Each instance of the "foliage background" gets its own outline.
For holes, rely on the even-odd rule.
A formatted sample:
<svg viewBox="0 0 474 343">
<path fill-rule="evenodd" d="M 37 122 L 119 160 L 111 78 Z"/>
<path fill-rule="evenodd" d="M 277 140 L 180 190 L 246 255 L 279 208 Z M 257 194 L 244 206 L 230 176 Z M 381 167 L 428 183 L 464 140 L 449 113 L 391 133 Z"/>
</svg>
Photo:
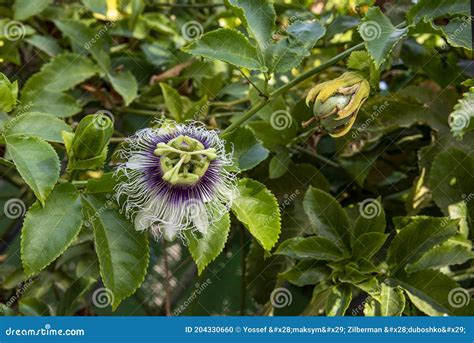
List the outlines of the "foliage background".
<svg viewBox="0 0 474 343">
<path fill-rule="evenodd" d="M 357 315 L 473 315 L 472 219 L 474 215 L 474 119 L 472 41 L 469 1 L 422 1 L 416 6 L 410 1 L 323 1 L 259 1 L 255 12 L 238 9 L 252 2 L 237 2 L 91 1 L 16 0 L 0 2 L 0 70 L 11 82 L 18 81 L 18 102 L 12 95 L 16 86 L 2 79 L 0 99 L 1 161 L 0 205 L 4 210 L 0 220 L 0 300 L 3 314 L 12 315 Z M 224 136 L 233 147 L 241 177 L 251 178 L 249 195 L 244 205 L 254 223 L 249 233 L 241 223 L 241 217 L 235 209 L 228 236 L 217 249 L 211 248 L 212 261 L 200 276 L 186 243 L 155 241 L 133 231 L 133 225 L 122 217 L 111 197 L 114 181 L 110 174 L 119 160 L 114 153 L 125 138 L 159 118 L 202 120 L 209 128 L 235 128 Z M 372 95 L 362 108 L 351 132 L 337 140 L 316 127 L 303 128 L 300 124 L 313 116 L 303 99 L 313 85 L 333 79 L 348 69 L 360 70 L 371 81 Z M 113 119 L 114 131 L 102 169 L 92 165 L 67 175 L 68 154 L 63 131 L 71 133 L 86 114 L 101 112 Z M 111 259 L 110 268 L 98 260 L 104 240 L 125 235 L 114 248 L 133 253 L 137 264 L 117 267 Z M 351 231 L 352 239 L 347 257 L 324 235 L 324 228 Z M 264 225 L 252 209 L 260 183 L 264 189 Z M 52 232 L 52 216 L 68 212 L 67 224 Z M 293 22 L 304 22 L 308 31 L 290 33 Z M 44 209 L 55 192 L 61 196 L 48 212 Z M 244 124 L 240 120 L 256 107 L 255 114 Z M 366 29 L 375 22 L 375 39 Z M 222 28 L 233 29 L 222 35 L 213 31 Z M 267 227 L 274 231 L 271 238 L 264 238 Z M 269 53 L 269 60 L 262 62 L 262 52 Z M 51 254 L 47 244 L 58 244 Z M 36 162 L 31 173 L 22 172 Z"/>
</svg>

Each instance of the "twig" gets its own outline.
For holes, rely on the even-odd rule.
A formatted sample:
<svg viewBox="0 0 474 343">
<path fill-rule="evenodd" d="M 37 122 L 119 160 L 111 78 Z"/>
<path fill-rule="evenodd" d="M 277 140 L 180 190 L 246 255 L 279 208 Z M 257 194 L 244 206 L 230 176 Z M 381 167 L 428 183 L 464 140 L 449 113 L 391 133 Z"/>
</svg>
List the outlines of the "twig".
<svg viewBox="0 0 474 343">
<path fill-rule="evenodd" d="M 239 71 L 250 84 L 258 91 L 259 95 L 260 96 L 264 98 L 268 99 L 268 95 L 259 89 L 257 85 L 253 82 L 252 82 L 250 78 L 246 76 L 244 72 L 239 68 L 238 69 Z"/>
</svg>

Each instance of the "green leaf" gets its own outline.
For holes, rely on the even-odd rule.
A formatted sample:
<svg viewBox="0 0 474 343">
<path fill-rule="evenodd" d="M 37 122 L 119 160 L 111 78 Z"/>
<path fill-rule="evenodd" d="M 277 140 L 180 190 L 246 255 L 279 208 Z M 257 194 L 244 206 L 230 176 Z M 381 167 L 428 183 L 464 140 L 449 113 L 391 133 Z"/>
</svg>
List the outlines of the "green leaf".
<svg viewBox="0 0 474 343">
<path fill-rule="evenodd" d="M 0 73 L 0 111 L 7 112 L 11 112 L 16 105 L 18 92 L 18 82 L 16 81 L 12 83 L 10 81 L 3 73 Z"/>
<path fill-rule="evenodd" d="M 448 24 L 439 27 L 447 41 L 451 46 L 464 48 L 472 51 L 473 47 L 472 42 L 472 31 L 470 30 L 472 23 L 471 17 L 467 16 L 463 17 L 450 18 Z"/>
<path fill-rule="evenodd" d="M 29 210 L 26 215 L 22 230 L 21 243 L 21 257 L 26 276 L 30 276 L 39 272 L 61 255 L 73 241 L 81 229 L 82 221 L 82 206 L 79 198 L 79 194 L 74 186 L 68 182 L 57 186 L 51 194 L 43 208 L 37 201 Z"/>
<path fill-rule="evenodd" d="M 439 153 L 435 158 L 432 165 L 429 182 L 430 187 L 432 191 L 432 195 L 435 202 L 445 214 L 448 214 L 448 209 L 449 205 L 457 203 L 461 201 L 465 201 L 468 209 L 471 227 L 474 222 L 474 201 L 466 201 L 469 197 L 469 195 L 474 193 L 474 179 L 472 176 L 472 170 L 474 170 L 474 157 L 469 153 L 453 148 Z"/>
<path fill-rule="evenodd" d="M 410 273 L 427 269 L 437 269 L 452 265 L 461 264 L 466 262 L 474 257 L 472 250 L 472 242 L 459 234 L 447 241 L 433 248 L 427 252 L 418 260 L 412 264 L 407 265 L 406 271 Z"/>
<path fill-rule="evenodd" d="M 227 151 L 233 151 L 234 167 L 231 169 L 235 171 L 239 170 L 243 171 L 252 169 L 268 157 L 269 152 L 260 141 L 256 139 L 254 135 L 250 129 L 243 127 L 241 127 L 233 131 L 222 136 L 222 137 L 226 142 Z"/>
<path fill-rule="evenodd" d="M 53 93 L 66 91 L 70 89 L 93 76 L 98 74 L 99 70 L 97 66 L 92 61 L 86 57 L 81 55 L 70 53 L 64 53 L 55 57 L 49 62 L 43 65 L 40 71 L 29 78 L 22 90 L 22 92 L 28 92 L 41 93 L 45 90 Z"/>
<path fill-rule="evenodd" d="M 218 29 L 203 35 L 200 39 L 193 41 L 188 45 L 182 48 L 182 50 L 195 56 L 200 56 L 223 61 L 238 67 L 246 68 L 252 70 L 258 70 L 265 71 L 266 69 L 258 59 L 257 56 L 257 51 L 243 34 L 233 29 Z"/>
<path fill-rule="evenodd" d="M 25 39 L 25 41 L 40 50 L 44 52 L 50 56 L 53 57 L 61 53 L 61 49 L 57 41 L 53 38 L 48 36 L 44 36 L 36 34 L 32 36 Z"/>
<path fill-rule="evenodd" d="M 167 109 L 171 115 L 177 122 L 181 122 L 184 114 L 184 108 L 182 98 L 176 89 L 170 86 L 165 83 L 160 83 L 160 87 L 162 91 L 164 99 L 165 104 Z"/>
<path fill-rule="evenodd" d="M 23 92 L 21 95 L 21 101 L 30 112 L 42 112 L 51 114 L 61 118 L 73 116 L 81 111 L 82 109 L 81 105 L 77 102 L 75 98 L 67 94 L 45 91 L 39 92 Z"/>
<path fill-rule="evenodd" d="M 188 242 L 188 247 L 191 254 L 198 267 L 198 273 L 200 276 L 208 264 L 215 260 L 222 251 L 224 249 L 230 229 L 230 217 L 227 212 L 220 220 L 212 224 L 207 233 L 201 236 L 199 233 L 194 233 L 187 230 L 186 235 Z"/>
<path fill-rule="evenodd" d="M 53 0 L 37 0 L 33 1 L 27 0 L 15 0 L 13 7 L 14 15 L 14 19 L 22 21 L 38 14 L 42 12 L 49 5 L 53 3 Z"/>
<path fill-rule="evenodd" d="M 379 7 L 371 7 L 358 26 L 358 30 L 365 43 L 366 48 L 378 68 L 389 58 L 394 48 L 407 34 L 408 29 L 398 29 L 394 27 L 389 18 L 386 17 L 382 12 Z"/>
<path fill-rule="evenodd" d="M 270 119 L 267 121 L 262 120 L 249 122 L 248 126 L 253 132 L 257 139 L 261 140 L 266 148 L 273 150 L 277 145 L 285 145 L 291 142 L 292 139 L 296 136 L 298 129 L 298 125 L 292 118 L 288 112 L 285 111 L 281 112 L 273 112 L 277 114 L 273 118 L 276 120 Z M 278 123 L 279 118 L 283 119 Z"/>
<path fill-rule="evenodd" d="M 401 289 L 396 287 L 391 287 L 382 282 L 381 287 L 381 293 L 380 298 L 381 316 L 400 316 L 403 312 L 405 305 L 405 297 Z"/>
<path fill-rule="evenodd" d="M 144 280 L 146 273 L 149 260 L 149 246 L 146 234 L 142 233 L 136 231 L 132 223 L 123 217 L 115 207 L 115 202 L 99 196 L 93 195 L 85 195 L 82 197 L 86 217 L 88 221 L 92 226 L 94 231 L 95 245 L 96 250 L 99 260 L 100 272 L 105 287 L 112 292 L 112 308 L 115 310 L 123 299 L 134 293 Z"/>
<path fill-rule="evenodd" d="M 384 233 L 386 225 L 385 211 L 382 205 L 380 197 L 376 199 L 368 199 L 358 204 L 358 208 L 360 214 L 355 223 L 354 230 L 354 239 L 364 234 L 373 232 L 378 233 Z"/>
<path fill-rule="evenodd" d="M 90 60 L 84 56 L 71 53 L 64 53 L 55 57 L 48 63 L 43 65 L 40 71 L 29 78 L 22 90 L 21 95 L 21 103 L 27 107 L 29 112 L 41 112 L 53 114 L 58 117 L 67 117 L 76 114 L 82 109 L 74 98 L 61 92 L 66 91 L 74 87 L 78 84 L 99 73 L 98 67 Z"/>
<path fill-rule="evenodd" d="M 275 23 L 276 17 L 275 10 L 272 4 L 265 0 L 226 0 L 225 2 L 243 22 L 249 34 L 256 40 L 257 44 L 262 52 L 265 50 L 272 41 L 272 35 L 275 28 Z"/>
<path fill-rule="evenodd" d="M 71 132 L 72 131 L 69 125 L 68 125 L 62 120 L 48 113 L 32 112 L 30 113 L 26 113 L 13 118 L 5 125 L 7 128 L 4 135 L 11 137 L 20 135 L 37 137 L 47 141 L 62 143 L 63 141 L 61 131 Z"/>
<path fill-rule="evenodd" d="M 88 193 L 112 193 L 115 187 L 118 182 L 119 178 L 114 176 L 114 172 L 109 172 L 103 174 L 100 179 L 88 179 L 86 187 Z"/>
<path fill-rule="evenodd" d="M 20 175 L 31 188 L 42 205 L 44 205 L 46 199 L 56 183 L 60 172 L 60 165 L 58 155 L 51 145 L 39 138 L 34 137 L 13 136 L 15 137 L 5 137 L 8 151 L 13 160 Z"/>
<path fill-rule="evenodd" d="M 381 70 L 378 69 L 374 62 L 370 57 L 367 51 L 353 51 L 349 57 L 347 62 L 347 66 L 349 69 L 358 70 L 362 74 L 368 79 L 370 84 L 373 89 L 378 89 L 379 87 Z"/>
<path fill-rule="evenodd" d="M 315 20 L 306 22 L 298 21 L 294 22 L 288 27 L 286 32 L 288 36 L 282 39 L 275 44 L 268 45 L 266 52 L 266 62 L 269 72 L 284 72 L 299 66 L 304 58 L 310 55 L 312 49 L 319 39 L 323 37 L 325 33 L 325 29 L 321 23 Z"/>
<path fill-rule="evenodd" d="M 75 307 L 77 303 L 89 290 L 96 280 L 92 278 L 86 277 L 88 278 L 82 278 L 75 280 L 72 284 L 67 290 L 61 300 L 58 307 L 57 314 L 59 316 L 75 315 L 74 314 Z"/>
<path fill-rule="evenodd" d="M 300 287 L 308 285 L 315 285 L 325 280 L 329 279 L 330 273 L 330 269 L 324 266 L 318 264 L 314 261 L 300 261 L 297 265 L 291 268 L 280 274 L 280 276 L 287 280 L 291 283 Z"/>
<path fill-rule="evenodd" d="M 429 0 L 419 0 L 417 4 L 412 7 L 407 14 L 407 19 L 410 24 L 416 24 L 423 20 L 424 21 L 430 21 L 436 19 L 440 17 L 450 17 L 457 14 L 461 14 L 466 16 L 470 16 L 470 0 L 448 0 L 440 2 L 437 2 Z"/>
<path fill-rule="evenodd" d="M 290 165 L 291 159 L 287 151 L 282 151 L 273 156 L 270 161 L 269 168 L 269 175 L 270 179 L 276 179 L 282 176 L 287 173 Z"/>
<path fill-rule="evenodd" d="M 91 54 L 98 64 L 103 73 L 108 73 L 111 67 L 110 57 L 107 53 L 108 51 L 105 45 L 105 39 L 108 35 L 104 35 L 102 31 L 97 31 L 89 27 L 84 23 L 80 21 L 72 19 L 62 19 L 60 20 L 53 20 L 55 24 L 62 33 L 65 36 L 69 39 L 74 50 L 79 52 L 84 55 Z M 118 21 L 115 25 L 120 25 Z M 104 27 L 100 28 L 103 30 Z"/>
<path fill-rule="evenodd" d="M 137 97 L 138 91 L 138 84 L 133 74 L 128 70 L 117 72 L 112 72 L 107 75 L 110 82 L 112 86 L 122 97 L 126 106 L 133 102 L 133 100 Z"/>
<path fill-rule="evenodd" d="M 327 193 L 316 188 L 310 187 L 306 193 L 304 198 L 303 205 L 305 211 L 309 218 L 311 223 L 314 227 L 314 229 L 319 236 L 329 239 L 331 241 L 337 246 L 344 251 L 347 251 L 350 241 L 350 228 L 349 219 L 346 213 L 336 199 Z"/>
<path fill-rule="evenodd" d="M 322 237 L 312 236 L 307 238 L 297 239 L 291 239 L 281 248 L 279 247 L 275 253 L 290 256 L 299 259 L 308 259 L 306 258 L 321 260 L 326 260 L 335 261 L 343 259 L 345 256 L 338 247 L 329 240 Z"/>
<path fill-rule="evenodd" d="M 284 255 L 295 259 L 299 259 L 300 258 L 296 251 L 293 248 L 294 245 L 301 241 L 305 239 L 306 238 L 300 237 L 295 237 L 286 240 L 279 244 L 277 248 L 274 253 L 276 255 Z"/>
<path fill-rule="evenodd" d="M 232 206 L 232 211 L 239 221 L 242 222 L 249 231 L 257 240 L 264 249 L 268 251 L 271 250 L 278 240 L 281 231 L 280 214 L 279 206 L 275 197 L 264 185 L 254 180 L 248 179 L 241 179 L 238 183 L 239 196 L 235 200 Z"/>
<path fill-rule="evenodd" d="M 388 250 L 387 261 L 390 267 L 396 271 L 408 264 L 416 261 L 425 253 L 435 246 L 445 241 L 457 233 L 458 220 L 454 220 L 446 218 L 424 217 L 416 217 L 416 219 L 400 229 L 397 235 L 394 237 Z"/>
<path fill-rule="evenodd" d="M 350 286 L 345 284 L 340 285 L 332 287 L 326 302 L 326 316 L 343 316 L 349 306 L 352 299 L 352 294 Z"/>
<path fill-rule="evenodd" d="M 353 239 L 352 246 L 353 256 L 356 258 L 364 258 L 368 259 L 378 252 L 385 242 L 389 235 L 377 232 L 369 232 L 358 236 L 355 235 Z"/>
<path fill-rule="evenodd" d="M 470 296 L 468 292 L 460 288 L 458 284 L 446 275 L 438 271 L 430 270 L 425 270 L 407 275 L 403 274 L 393 279 L 388 280 L 405 289 L 412 303 L 420 310 L 426 314 L 431 316 L 454 315 L 473 315 L 474 306 L 469 301 Z M 465 306 L 459 306 L 455 297 L 457 298 L 456 291 L 462 300 L 467 298 L 464 304 Z M 452 304 L 457 306 L 453 308 Z"/>
<path fill-rule="evenodd" d="M 41 300 L 35 297 L 22 297 L 19 301 L 18 308 L 20 313 L 24 316 L 51 316 L 51 309 L 48 304 Z"/>
</svg>

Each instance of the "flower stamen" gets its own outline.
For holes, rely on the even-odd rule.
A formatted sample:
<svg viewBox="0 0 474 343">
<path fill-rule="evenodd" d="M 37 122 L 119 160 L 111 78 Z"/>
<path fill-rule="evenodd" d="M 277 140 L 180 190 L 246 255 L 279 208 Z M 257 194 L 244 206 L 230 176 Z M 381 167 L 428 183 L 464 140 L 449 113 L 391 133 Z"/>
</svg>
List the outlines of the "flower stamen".
<svg viewBox="0 0 474 343">
<path fill-rule="evenodd" d="M 157 148 L 154 150 L 154 154 L 160 157 L 160 164 L 163 174 L 163 179 L 173 185 L 194 185 L 204 175 L 209 166 L 209 163 L 217 158 L 216 148 L 210 148 L 206 149 L 202 143 L 195 139 L 185 135 L 180 135 L 167 143 L 161 142 L 157 144 Z"/>
</svg>

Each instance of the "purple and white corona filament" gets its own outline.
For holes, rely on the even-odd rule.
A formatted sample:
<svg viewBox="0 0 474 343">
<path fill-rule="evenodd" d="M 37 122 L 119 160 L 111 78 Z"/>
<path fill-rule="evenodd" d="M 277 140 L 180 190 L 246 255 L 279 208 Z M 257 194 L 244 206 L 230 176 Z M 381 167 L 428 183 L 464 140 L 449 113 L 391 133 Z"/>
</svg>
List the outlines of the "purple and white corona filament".
<svg viewBox="0 0 474 343">
<path fill-rule="evenodd" d="M 126 141 L 125 146 L 120 152 L 120 157 L 126 161 L 119 165 L 116 174 L 121 178 L 115 189 L 117 198 L 123 210 L 128 218 L 133 218 L 136 230 L 142 231 L 149 228 L 156 237 L 163 235 L 168 241 L 181 234 L 183 230 L 197 230 L 203 234 L 230 209 L 233 200 L 237 194 L 235 175 L 227 171 L 224 167 L 232 165 L 232 154 L 226 154 L 224 143 L 215 130 L 208 130 L 197 123 L 183 124 L 160 122 L 161 127 L 140 130 Z"/>
</svg>

